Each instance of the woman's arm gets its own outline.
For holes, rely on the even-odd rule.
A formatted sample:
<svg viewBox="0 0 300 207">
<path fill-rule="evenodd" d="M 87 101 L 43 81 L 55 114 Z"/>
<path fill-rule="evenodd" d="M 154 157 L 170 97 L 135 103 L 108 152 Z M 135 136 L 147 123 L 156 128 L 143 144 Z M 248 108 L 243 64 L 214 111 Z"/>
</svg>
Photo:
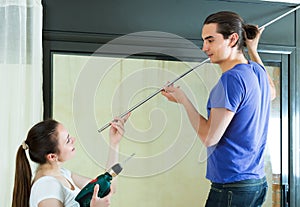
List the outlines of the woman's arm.
<svg viewBox="0 0 300 207">
<path fill-rule="evenodd" d="M 49 198 L 49 199 L 42 200 L 38 205 L 38 207 L 51 207 L 49 206 L 54 207 L 64 207 L 63 203 L 62 202 L 58 200 L 53 198 Z"/>
<path fill-rule="evenodd" d="M 120 141 L 124 133 L 124 124 L 127 120 L 130 114 L 129 114 L 122 118 L 115 118 L 113 122 L 111 124 L 110 133 L 109 131 L 110 140 L 110 144 L 108 158 L 106 166 L 107 170 L 108 169 L 118 162 L 119 146 Z M 93 179 L 83 176 L 82 176 L 72 172 L 71 176 L 76 186 L 81 189 Z M 115 186 L 112 181 L 112 191 L 115 192 Z"/>
<path fill-rule="evenodd" d="M 72 179 L 77 187 L 81 189 L 91 181 L 93 179 L 87 178 L 89 177 L 82 176 L 72 172 L 71 176 L 72 178 Z"/>
<path fill-rule="evenodd" d="M 127 115 L 122 118 L 120 118 L 116 117 L 111 123 L 110 132 L 109 131 L 110 141 L 110 145 L 107 163 L 106 166 L 107 169 L 111 168 L 114 164 L 118 163 L 119 151 L 119 145 L 120 141 L 123 136 L 125 131 L 124 129 L 124 125 L 130 115 L 130 113 L 127 114 Z M 114 178 L 111 183 L 111 189 L 112 193 L 115 193 L 116 191 L 116 178 Z"/>
</svg>

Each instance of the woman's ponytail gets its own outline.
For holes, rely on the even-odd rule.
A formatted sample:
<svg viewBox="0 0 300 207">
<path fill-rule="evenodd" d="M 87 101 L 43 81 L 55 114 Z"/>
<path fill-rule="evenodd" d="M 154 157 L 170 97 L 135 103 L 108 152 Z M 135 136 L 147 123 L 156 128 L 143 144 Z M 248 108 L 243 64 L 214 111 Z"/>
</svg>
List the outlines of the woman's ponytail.
<svg viewBox="0 0 300 207">
<path fill-rule="evenodd" d="M 30 165 L 28 160 L 26 154 L 24 147 L 21 145 L 17 151 L 16 160 L 15 174 L 14 185 L 13 194 L 12 207 L 29 207 L 29 199 L 30 195 L 31 185 L 32 174 Z"/>
</svg>

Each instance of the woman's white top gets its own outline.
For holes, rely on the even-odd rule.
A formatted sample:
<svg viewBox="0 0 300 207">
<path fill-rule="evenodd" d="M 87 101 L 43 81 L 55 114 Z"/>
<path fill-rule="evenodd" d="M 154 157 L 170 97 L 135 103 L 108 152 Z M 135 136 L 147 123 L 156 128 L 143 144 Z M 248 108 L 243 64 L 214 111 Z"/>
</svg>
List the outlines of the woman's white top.
<svg viewBox="0 0 300 207">
<path fill-rule="evenodd" d="M 42 200 L 53 198 L 58 200 L 62 202 L 64 206 L 65 207 L 80 207 L 79 203 L 75 201 L 75 198 L 80 191 L 80 190 L 74 183 L 74 182 L 71 177 L 71 173 L 69 170 L 65 169 L 62 168 L 61 171 L 64 177 L 73 185 L 75 189 L 73 190 L 70 189 L 66 187 L 58 180 L 54 177 L 50 176 L 44 176 L 35 181 L 33 185 L 32 186 L 30 196 L 30 207 L 38 207 L 39 202 L 44 201 Z"/>
</svg>

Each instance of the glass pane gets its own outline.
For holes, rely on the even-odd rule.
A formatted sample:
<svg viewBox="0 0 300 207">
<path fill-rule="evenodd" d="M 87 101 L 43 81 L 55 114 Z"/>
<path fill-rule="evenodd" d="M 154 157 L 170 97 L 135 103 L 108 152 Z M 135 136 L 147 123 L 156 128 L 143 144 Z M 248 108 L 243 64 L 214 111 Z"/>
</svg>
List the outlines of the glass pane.
<svg viewBox="0 0 300 207">
<path fill-rule="evenodd" d="M 95 57 L 97 67 L 95 71 L 87 72 L 86 68 L 91 60 L 89 56 L 68 54 L 53 54 L 53 117 L 64 124 L 71 134 L 77 137 L 77 157 L 64 165 L 70 170 L 92 178 L 103 172 L 107 156 L 106 149 L 103 145 L 107 146 L 108 129 L 99 134 L 97 130 L 107 123 L 113 118 L 147 97 L 164 85 L 167 81 L 171 81 L 197 64 L 163 60 L 139 59 L 134 58 L 121 60 L 117 58 L 107 57 Z M 126 134 L 120 145 L 121 161 L 134 152 L 136 156 L 125 167 L 118 180 L 118 192 L 114 198 L 111 206 L 135 206 L 142 202 L 144 207 L 163 206 L 200 206 L 205 203 L 210 186 L 205 177 L 206 165 L 206 150 L 198 139 L 183 109 L 176 104 L 170 104 L 159 94 L 133 112 L 126 126 Z M 272 108 L 268 149 L 266 155 L 266 169 L 269 186 L 267 198 L 264 206 L 280 206 L 280 178 L 281 171 L 280 142 L 281 136 L 280 127 L 280 68 L 276 66 L 268 66 L 267 69 L 274 80 L 277 88 L 277 97 L 272 103 Z M 184 89 L 201 114 L 206 114 L 206 104 L 209 92 L 220 76 L 221 72 L 217 66 L 212 64 L 206 64 L 175 83 Z M 80 92 L 93 95 L 91 99 L 81 100 L 80 105 L 74 104 L 74 99 Z M 90 110 L 93 115 L 92 120 L 81 122 Z M 81 83 L 81 78 L 87 73 L 86 83 Z M 89 82 L 95 81 L 94 88 L 89 88 Z M 83 124 L 78 126 L 78 122 Z"/>
<path fill-rule="evenodd" d="M 280 116 L 281 112 L 281 93 L 280 78 L 281 70 L 279 66 L 265 66 L 274 82 L 276 90 L 276 98 L 272 102 L 269 130 L 268 139 L 267 154 L 266 158 L 267 164 L 266 170 L 268 177 L 269 188 L 268 195 L 269 193 L 268 199 L 269 205 L 265 206 L 280 207 L 281 205 L 281 173 L 282 175 L 281 168 L 281 149 L 282 151 L 281 142 L 281 120 Z"/>
</svg>

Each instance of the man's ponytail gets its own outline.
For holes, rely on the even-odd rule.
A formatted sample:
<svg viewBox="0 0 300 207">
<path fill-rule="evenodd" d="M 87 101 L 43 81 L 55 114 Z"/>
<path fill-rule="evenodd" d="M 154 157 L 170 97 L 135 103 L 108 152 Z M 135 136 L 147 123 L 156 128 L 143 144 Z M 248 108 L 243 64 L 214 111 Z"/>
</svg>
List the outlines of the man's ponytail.
<svg viewBox="0 0 300 207">
<path fill-rule="evenodd" d="M 247 39 L 245 38 L 250 39 L 254 39 L 258 33 L 259 31 L 257 27 L 257 26 L 252 25 L 248 24 L 244 24 L 243 27 L 243 31 L 244 29 L 245 33 L 243 37 L 244 41 L 244 46 L 246 46 L 245 40 Z"/>
</svg>

